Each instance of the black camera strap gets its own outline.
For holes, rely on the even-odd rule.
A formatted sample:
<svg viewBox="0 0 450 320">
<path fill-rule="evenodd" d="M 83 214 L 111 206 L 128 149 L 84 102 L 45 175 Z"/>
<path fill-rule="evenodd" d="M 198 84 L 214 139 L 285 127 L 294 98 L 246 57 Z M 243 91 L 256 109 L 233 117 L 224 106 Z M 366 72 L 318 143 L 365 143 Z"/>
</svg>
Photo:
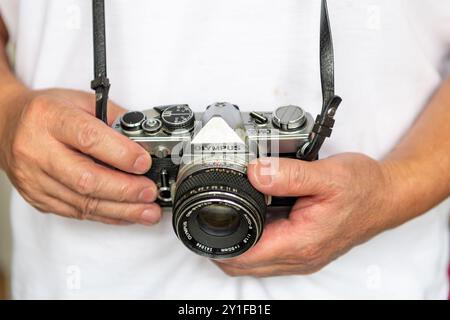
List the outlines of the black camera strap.
<svg viewBox="0 0 450 320">
<path fill-rule="evenodd" d="M 104 0 L 92 0 L 93 12 L 93 29 L 94 51 L 94 72 L 95 78 L 91 83 L 91 88 L 96 92 L 96 117 L 107 123 L 107 106 L 110 83 L 107 77 L 106 45 L 105 24 L 105 15 Z"/>
<path fill-rule="evenodd" d="M 326 138 L 330 137 L 335 123 L 334 117 L 339 106 L 342 101 L 340 97 L 335 95 L 334 72 L 334 54 L 332 36 L 328 9 L 326 0 L 321 0 L 320 39 L 320 66 L 322 93 L 323 102 L 321 114 L 317 116 L 311 137 L 311 141 L 296 154 L 299 159 L 311 161 L 317 159 L 319 151 Z M 105 23 L 105 15 L 104 0 L 92 0 L 93 8 L 93 27 L 94 49 L 94 69 L 95 79 L 91 82 L 91 87 L 96 93 L 96 117 L 107 123 L 107 105 L 110 83 L 107 77 L 106 48 Z"/>
<path fill-rule="evenodd" d="M 321 113 L 317 116 L 313 130 L 310 142 L 297 152 L 297 157 L 300 159 L 310 161 L 316 160 L 320 149 L 326 138 L 330 137 L 335 123 L 334 117 L 339 106 L 342 101 L 340 97 L 335 95 L 334 62 L 334 53 L 332 35 L 328 10 L 327 4 L 327 0 L 322 0 L 321 7 L 320 36 L 320 66 L 322 93 L 322 97 L 323 101 Z"/>
</svg>

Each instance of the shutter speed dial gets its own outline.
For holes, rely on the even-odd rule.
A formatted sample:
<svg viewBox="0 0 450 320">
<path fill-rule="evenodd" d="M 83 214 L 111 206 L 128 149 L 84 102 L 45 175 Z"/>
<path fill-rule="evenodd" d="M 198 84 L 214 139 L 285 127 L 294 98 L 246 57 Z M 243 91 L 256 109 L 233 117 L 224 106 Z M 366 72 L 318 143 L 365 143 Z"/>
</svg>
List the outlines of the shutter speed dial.
<svg viewBox="0 0 450 320">
<path fill-rule="evenodd" d="M 292 131 L 300 129 L 305 124 L 306 120 L 306 116 L 305 112 L 302 108 L 292 105 L 280 107 L 273 113 L 273 124 L 281 130 L 286 131 Z"/>
<path fill-rule="evenodd" d="M 188 105 L 176 105 L 165 108 L 161 114 L 161 120 L 164 127 L 170 131 L 173 131 L 183 129 L 189 130 L 193 128 L 195 120 L 193 111 L 189 107 Z"/>
</svg>

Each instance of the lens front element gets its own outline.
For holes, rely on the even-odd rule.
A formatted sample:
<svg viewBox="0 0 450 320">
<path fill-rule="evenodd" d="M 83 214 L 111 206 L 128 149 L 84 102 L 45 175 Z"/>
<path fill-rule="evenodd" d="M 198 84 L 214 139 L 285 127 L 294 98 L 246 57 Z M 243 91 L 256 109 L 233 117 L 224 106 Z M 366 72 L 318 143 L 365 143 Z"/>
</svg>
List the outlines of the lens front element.
<svg viewBox="0 0 450 320">
<path fill-rule="evenodd" d="M 199 210 L 197 217 L 198 223 L 201 229 L 208 234 L 214 236 L 220 237 L 224 236 L 228 236 L 236 232 L 241 222 L 241 218 L 238 212 L 234 209 L 230 207 L 219 204 L 214 204 L 204 207 Z"/>
<path fill-rule="evenodd" d="M 214 259 L 221 259 L 234 257 L 242 254 L 256 244 L 262 234 L 266 211 L 265 197 L 252 186 L 245 175 L 235 170 L 220 168 L 210 168 L 199 170 L 187 177 L 177 186 L 174 203 L 173 224 L 176 234 L 187 247 L 196 253 Z"/>
</svg>

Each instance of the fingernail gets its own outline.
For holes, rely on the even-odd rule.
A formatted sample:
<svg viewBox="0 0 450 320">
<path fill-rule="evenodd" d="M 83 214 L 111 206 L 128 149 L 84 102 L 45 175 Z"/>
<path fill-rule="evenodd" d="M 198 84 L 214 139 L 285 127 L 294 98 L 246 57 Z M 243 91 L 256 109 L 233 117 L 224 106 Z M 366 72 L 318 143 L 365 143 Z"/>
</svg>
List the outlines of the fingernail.
<svg viewBox="0 0 450 320">
<path fill-rule="evenodd" d="M 138 157 L 134 164 L 134 170 L 138 173 L 144 173 L 147 171 L 148 171 L 150 165 L 149 160 L 149 156 L 147 155 L 142 155 Z"/>
<path fill-rule="evenodd" d="M 150 225 L 156 223 L 158 219 L 156 217 L 155 213 L 151 210 L 148 209 L 142 212 L 140 219 L 141 217 L 141 221 L 143 224 Z"/>
<path fill-rule="evenodd" d="M 155 199 L 155 193 L 153 188 L 148 188 L 150 187 L 143 189 L 139 195 L 139 201 L 146 202 L 153 202 Z"/>
</svg>

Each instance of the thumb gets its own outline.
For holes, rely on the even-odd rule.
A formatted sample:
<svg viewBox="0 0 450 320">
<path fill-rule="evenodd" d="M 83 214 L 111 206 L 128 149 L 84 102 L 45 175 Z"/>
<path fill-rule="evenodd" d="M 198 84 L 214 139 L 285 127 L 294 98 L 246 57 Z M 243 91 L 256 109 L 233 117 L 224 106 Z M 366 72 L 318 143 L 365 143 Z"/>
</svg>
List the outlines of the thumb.
<svg viewBox="0 0 450 320">
<path fill-rule="evenodd" d="M 327 190 L 327 186 L 330 182 L 330 175 L 326 169 L 321 167 L 320 161 L 312 162 L 307 162 L 295 159 L 277 158 L 260 158 L 250 164 L 248 168 L 248 177 L 253 186 L 261 192 L 268 195 L 277 196 L 286 196 L 291 197 L 321 194 Z"/>
</svg>

